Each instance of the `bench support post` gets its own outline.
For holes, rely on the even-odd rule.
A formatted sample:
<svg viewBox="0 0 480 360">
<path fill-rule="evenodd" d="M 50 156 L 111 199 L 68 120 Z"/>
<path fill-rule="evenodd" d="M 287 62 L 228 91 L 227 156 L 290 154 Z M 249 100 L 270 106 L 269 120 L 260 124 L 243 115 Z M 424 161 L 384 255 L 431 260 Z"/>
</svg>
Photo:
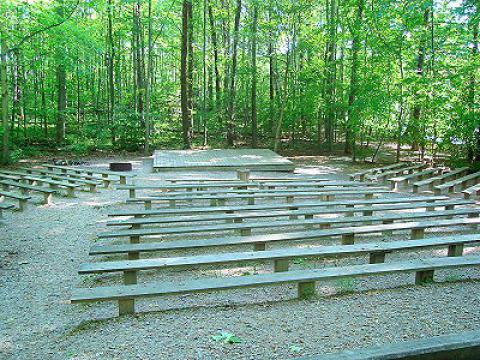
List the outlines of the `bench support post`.
<svg viewBox="0 0 480 360">
<path fill-rule="evenodd" d="M 266 244 L 264 243 L 255 243 L 254 246 L 254 251 L 265 251 L 266 248 Z"/>
<path fill-rule="evenodd" d="M 136 193 L 135 189 L 129 189 L 129 198 L 134 198 L 136 197 Z"/>
<path fill-rule="evenodd" d="M 432 282 L 433 282 L 434 270 L 425 270 L 421 271 L 417 271 L 415 277 L 415 284 L 417 285 L 421 285 L 425 283 Z"/>
<path fill-rule="evenodd" d="M 314 281 L 311 281 L 307 282 L 299 282 L 298 285 L 298 298 L 301 299 L 307 299 L 312 297 L 316 295 L 315 283 Z"/>
<path fill-rule="evenodd" d="M 251 228 L 246 228 L 244 229 L 240 229 L 240 235 L 243 236 L 247 236 L 251 235 Z"/>
<path fill-rule="evenodd" d="M 384 263 L 385 261 L 385 252 L 371 252 L 369 256 L 369 263 L 371 264 Z"/>
<path fill-rule="evenodd" d="M 353 245 L 354 243 L 354 234 L 346 234 L 342 235 L 342 245 Z"/>
<path fill-rule="evenodd" d="M 462 244 L 458 244 L 454 245 L 450 245 L 448 248 L 448 256 L 451 257 L 458 257 L 463 255 L 463 251 L 464 245 Z"/>
<path fill-rule="evenodd" d="M 46 205 L 50 205 L 54 202 L 52 200 L 53 198 L 53 193 L 43 193 L 44 198 L 44 202 L 42 202 Z"/>
<path fill-rule="evenodd" d="M 118 301 L 119 313 L 119 315 L 131 314 L 135 313 L 135 300 L 133 299 L 124 299 Z M 126 285 L 137 284 L 137 271 L 125 271 L 124 274 L 124 284 Z"/>
<path fill-rule="evenodd" d="M 152 208 L 152 201 L 150 200 L 146 200 L 144 203 L 145 210 L 151 210 Z"/>
<path fill-rule="evenodd" d="M 274 272 L 285 272 L 289 270 L 289 263 L 288 259 L 279 259 L 274 261 Z"/>
<path fill-rule="evenodd" d="M 411 230 L 411 239 L 414 240 L 423 239 L 424 237 L 424 235 L 425 229 L 421 228 L 415 228 Z"/>
<path fill-rule="evenodd" d="M 24 211 L 26 208 L 27 204 L 27 200 L 24 199 L 20 199 L 19 202 L 19 209 L 20 211 Z"/>
</svg>

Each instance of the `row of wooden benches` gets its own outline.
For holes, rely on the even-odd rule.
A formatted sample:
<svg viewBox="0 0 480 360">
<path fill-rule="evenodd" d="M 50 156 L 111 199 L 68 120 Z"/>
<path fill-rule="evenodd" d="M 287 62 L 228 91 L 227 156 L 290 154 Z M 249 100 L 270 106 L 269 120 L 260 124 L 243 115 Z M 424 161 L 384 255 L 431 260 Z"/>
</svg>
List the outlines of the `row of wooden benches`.
<svg viewBox="0 0 480 360">
<path fill-rule="evenodd" d="M 251 228 L 253 226 L 270 227 L 269 221 L 262 224 L 232 223 L 233 218 L 224 218 L 233 214 L 218 215 L 202 220 L 197 216 L 197 221 L 209 221 L 228 220 L 227 224 L 211 224 L 198 231 L 189 226 L 183 227 L 137 228 L 150 222 L 150 216 L 156 216 L 152 223 L 163 223 L 162 215 L 166 215 L 168 211 L 187 216 L 185 222 L 193 221 L 191 214 L 187 209 L 166 209 L 117 212 L 116 216 L 136 216 L 137 218 L 114 222 L 109 225 L 127 225 L 135 228 L 113 233 L 102 234 L 101 238 L 128 237 L 130 244 L 96 245 L 89 250 L 91 255 L 127 254 L 128 260 L 91 263 L 81 265 L 79 272 L 83 274 L 122 272 L 124 277 L 124 285 L 75 290 L 72 296 L 72 302 L 99 301 L 119 301 L 119 314 L 135 312 L 135 300 L 139 298 L 157 296 L 289 283 L 298 283 L 298 296 L 304 297 L 314 293 L 316 281 L 340 277 L 359 276 L 401 272 L 416 272 L 416 283 L 433 278 L 433 270 L 452 267 L 475 266 L 480 264 L 480 257 L 420 260 L 408 262 L 383 264 L 386 254 L 393 251 L 437 247 L 449 247 L 448 255 L 453 258 L 462 255 L 464 245 L 480 241 L 479 234 L 423 239 L 425 229 L 480 224 L 480 218 L 468 218 L 459 216 L 478 216 L 480 211 L 475 208 L 452 209 L 457 205 L 472 204 L 464 200 L 447 200 L 443 197 L 426 197 L 417 201 L 385 199 L 373 199 L 381 205 L 376 209 L 372 206 L 357 208 L 363 213 L 363 217 L 340 218 L 277 222 L 272 227 L 296 225 L 310 225 L 332 223 L 355 223 L 361 225 L 326 229 L 264 235 L 251 235 L 245 232 L 242 236 L 140 243 L 141 237 L 159 234 L 170 234 Z M 227 278 L 211 278 L 178 283 L 138 284 L 138 271 L 203 265 L 241 263 L 248 261 L 272 261 L 274 265 L 274 274 L 268 274 Z M 372 264 L 287 272 L 290 261 L 300 257 L 320 257 L 353 256 L 368 253 Z M 246 252 L 192 256 L 183 256 L 179 258 L 139 259 L 142 253 L 195 249 L 252 244 L 254 252 Z M 410 230 L 413 240 L 359 245 L 354 245 L 354 235 Z M 307 248 L 291 248 L 266 251 L 266 245 L 281 242 L 318 242 L 321 238 L 342 236 L 342 245 Z M 412 214 L 385 214 L 374 216 L 369 211 L 381 211 L 382 206 L 392 210 L 415 208 L 415 204 L 430 210 L 444 206 L 446 210 L 419 213 L 417 218 Z M 457 216 L 451 219 L 416 221 L 421 218 Z M 245 211 L 246 205 L 223 210 L 222 212 Z M 293 214 L 284 211 L 284 216 L 315 215 L 306 211 Z M 364 205 L 365 200 L 350 200 L 347 206 Z M 259 205 L 248 206 L 248 210 L 258 209 L 246 217 L 258 214 Z M 328 209 L 332 214 L 345 213 L 344 209 Z M 372 222 L 388 222 L 384 224 L 371 225 Z M 291 204 L 300 210 L 303 205 Z M 192 214 L 204 214 L 199 209 Z M 213 208 L 204 208 L 205 212 L 210 212 Z"/>
</svg>

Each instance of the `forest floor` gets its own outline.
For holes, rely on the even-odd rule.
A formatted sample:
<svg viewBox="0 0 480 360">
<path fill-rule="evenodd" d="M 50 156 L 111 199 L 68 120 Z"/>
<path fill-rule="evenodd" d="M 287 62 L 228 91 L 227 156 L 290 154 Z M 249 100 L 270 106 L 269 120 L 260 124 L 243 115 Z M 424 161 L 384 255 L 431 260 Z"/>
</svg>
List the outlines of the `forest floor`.
<svg viewBox="0 0 480 360">
<path fill-rule="evenodd" d="M 24 212 L 6 212 L 0 225 L 0 359 L 173 359 L 236 359 L 284 359 L 331 352 L 339 350 L 470 330 L 480 329 L 480 314 L 478 310 L 478 295 L 480 291 L 480 269 L 439 271 L 438 278 L 441 282 L 420 286 L 413 286 L 412 274 L 382 276 L 345 281 L 331 281 L 318 284 L 319 296 L 314 299 L 301 301 L 295 299 L 296 289 L 292 286 L 278 286 L 255 289 L 242 289 L 215 293 L 164 297 L 138 302 L 139 315 L 116 317 L 116 303 L 96 303 L 89 305 L 73 305 L 68 302 L 73 288 L 121 283 L 121 275 L 81 276 L 77 273 L 80 263 L 94 261 L 87 253 L 98 233 L 105 230 L 104 222 L 109 212 L 138 206 L 125 204 L 126 191 L 100 189 L 98 193 L 81 192 L 76 199 L 56 197 L 54 206 L 32 205 Z M 254 274 L 269 271 L 271 264 L 233 266 L 151 272 L 142 275 L 139 281 L 179 281 L 183 279 L 216 276 Z M 346 174 L 357 170 L 344 158 L 298 157 L 293 159 L 304 174 L 316 174 L 332 179 L 347 179 Z M 344 259 L 307 259 L 295 262 L 293 269 L 365 263 L 366 256 Z M 130 159 L 138 173 L 136 184 L 149 183 L 172 173 L 149 174 L 143 170 L 140 158 Z M 445 250 L 434 250 L 392 254 L 389 259 L 397 260 L 417 258 L 421 256 L 445 256 Z M 359 236 L 361 242 L 387 241 L 408 238 L 407 233 L 388 236 Z M 242 341 L 238 344 L 225 344 L 211 338 L 222 331 L 234 334 Z M 436 229 L 428 233 L 438 235 L 475 231 L 469 228 L 456 227 L 450 230 Z M 84 166 L 103 167 L 113 158 L 91 160 Z M 233 177 L 234 173 L 208 172 L 211 177 Z M 480 248 L 468 246 L 466 253 L 478 252 Z M 322 240 L 322 244 L 334 244 L 336 240 Z M 222 251 L 240 250 L 245 248 L 227 248 Z"/>
</svg>

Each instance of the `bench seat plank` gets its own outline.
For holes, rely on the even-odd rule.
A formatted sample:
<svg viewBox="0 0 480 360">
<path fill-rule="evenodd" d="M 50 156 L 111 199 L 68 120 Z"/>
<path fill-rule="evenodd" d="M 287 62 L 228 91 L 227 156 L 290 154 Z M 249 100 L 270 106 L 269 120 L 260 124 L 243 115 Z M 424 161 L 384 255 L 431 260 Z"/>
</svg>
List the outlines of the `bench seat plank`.
<svg viewBox="0 0 480 360">
<path fill-rule="evenodd" d="M 286 209 L 293 210 L 301 208 L 313 208 L 331 206 L 351 206 L 381 204 L 395 204 L 406 203 L 443 201 L 449 198 L 441 195 L 439 196 L 409 197 L 405 197 L 370 199 L 355 200 L 349 199 L 338 200 L 327 202 L 316 202 L 294 203 L 284 204 L 286 203 L 247 205 L 236 205 L 228 206 L 206 207 L 203 206 L 199 207 L 179 208 L 177 209 L 171 208 L 148 210 L 139 209 L 135 210 L 125 210 L 109 213 L 109 216 L 129 216 L 166 215 L 189 214 L 222 213 L 241 211 L 254 211 L 263 210 Z"/>
<path fill-rule="evenodd" d="M 480 256 L 466 256 L 464 257 L 454 257 L 438 258 L 376 264 L 345 266 L 320 269 L 291 271 L 257 275 L 239 276 L 223 278 L 210 278 L 195 280 L 153 283 L 137 285 L 126 285 L 76 289 L 71 293 L 71 303 L 95 301 L 108 301 L 137 298 L 153 297 L 165 295 L 174 295 L 242 288 L 265 286 L 269 285 L 308 282 L 362 276 L 383 275 L 396 273 L 468 267 L 480 265 Z"/>
<path fill-rule="evenodd" d="M 184 215 L 172 217 L 155 216 L 155 214 L 125 219 L 107 221 L 106 226 L 125 226 L 141 224 L 155 224 L 170 223 L 193 222 L 200 222 L 233 220 L 238 220 L 288 216 L 311 216 L 318 215 L 366 212 L 374 212 L 396 210 L 403 210 L 429 208 L 444 207 L 448 208 L 460 205 L 471 205 L 476 203 L 471 200 L 460 200 L 455 199 L 446 201 L 440 201 L 433 204 L 428 202 L 424 202 L 408 204 L 398 204 L 374 206 L 365 206 L 352 208 L 328 209 L 317 209 L 287 210 L 250 212 L 230 214 L 208 214 L 199 216 L 193 215 Z"/>
<path fill-rule="evenodd" d="M 432 183 L 443 182 L 447 181 L 451 177 L 460 175 L 469 170 L 469 168 L 467 167 L 461 167 L 463 168 L 458 168 L 447 172 L 441 175 L 440 175 L 423 180 L 412 183 L 414 187 L 419 187 L 432 184 Z"/>
<path fill-rule="evenodd" d="M 296 226 L 321 225 L 329 225 L 351 223 L 379 222 L 384 221 L 414 221 L 428 218 L 445 217 L 467 215 L 479 215 L 480 208 L 467 208 L 465 209 L 439 211 L 430 211 L 418 213 L 405 213 L 381 215 L 375 216 L 348 217 L 321 218 L 306 220 L 270 221 L 257 222 L 235 223 L 215 224 L 190 226 L 164 227 L 159 227 L 153 228 L 149 227 L 138 229 L 129 229 L 100 233 L 98 238 L 108 238 L 132 236 L 167 235 L 196 233 L 203 232 L 212 232 L 232 230 L 244 230 L 280 228 Z"/>
<path fill-rule="evenodd" d="M 243 252 L 225 253 L 191 256 L 159 258 L 155 259 L 128 260 L 118 261 L 111 261 L 88 263 L 81 264 L 78 273 L 85 274 L 108 272 L 129 271 L 146 270 L 173 267 L 183 267 L 203 265 L 224 264 L 253 261 L 261 261 L 281 259 L 290 259 L 310 257 L 333 257 L 348 256 L 372 253 L 373 252 L 390 252 L 395 251 L 447 246 L 463 244 L 470 244 L 480 242 L 480 234 L 469 234 L 463 235 L 444 237 L 437 237 L 418 240 L 411 240 L 348 245 L 320 246 L 305 248 L 290 248 L 265 251 Z"/>
<path fill-rule="evenodd" d="M 413 230 L 442 227 L 472 225 L 476 225 L 480 224 L 480 218 L 459 218 L 455 219 L 447 219 L 432 221 L 404 222 L 400 223 L 342 227 L 330 229 L 304 231 L 283 233 L 240 236 L 235 236 L 188 240 L 171 240 L 160 242 L 155 242 L 135 243 L 115 245 L 95 245 L 90 248 L 90 254 L 94 255 L 136 252 L 167 251 L 193 249 L 211 247 L 221 247 L 233 245 L 241 245 L 272 244 L 277 242 L 296 241 L 308 242 L 309 241 L 317 241 L 323 238 L 339 236 L 351 236 L 389 231 Z M 349 245 L 354 243 L 349 241 Z"/>
</svg>

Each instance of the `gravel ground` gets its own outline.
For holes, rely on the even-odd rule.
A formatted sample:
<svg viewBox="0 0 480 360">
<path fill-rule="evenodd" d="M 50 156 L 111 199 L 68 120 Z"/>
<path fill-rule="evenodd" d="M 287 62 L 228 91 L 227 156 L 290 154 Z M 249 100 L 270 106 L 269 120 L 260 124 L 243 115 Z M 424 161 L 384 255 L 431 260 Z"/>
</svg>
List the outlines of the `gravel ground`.
<svg viewBox="0 0 480 360">
<path fill-rule="evenodd" d="M 24 212 L 5 212 L 0 229 L 0 359 L 283 359 L 332 352 L 339 350 L 470 330 L 480 329 L 480 315 L 478 311 L 478 295 L 480 288 L 480 269 L 440 271 L 436 278 L 444 282 L 420 286 L 413 286 L 413 274 L 384 276 L 318 283 L 319 297 L 302 302 L 295 299 L 296 289 L 292 286 L 280 286 L 213 293 L 166 297 L 138 302 L 139 315 L 116 318 L 116 303 L 100 303 L 88 305 L 70 305 L 68 299 L 73 288 L 121 283 L 120 275 L 82 276 L 76 274 L 80 263 L 90 261 L 88 249 L 104 226 L 98 221 L 104 221 L 109 212 L 140 205 L 125 205 L 126 192 L 102 189 L 97 195 L 82 191 L 76 200 L 58 196 L 52 206 L 32 205 Z M 271 271 L 271 264 L 246 264 L 232 266 L 150 272 L 141 275 L 141 281 L 179 281 L 183 279 L 216 276 L 253 274 Z M 347 179 L 345 172 L 355 171 L 341 158 L 304 157 L 295 159 L 303 173 L 336 179 Z M 366 256 L 344 259 L 303 259 L 294 263 L 291 269 L 310 268 L 365 263 Z M 401 260 L 432 256 L 445 256 L 445 250 L 393 253 L 388 259 Z M 139 175 L 136 183 L 149 183 L 164 176 L 169 177 L 175 174 L 145 174 L 139 158 L 132 160 Z M 214 341 L 211 336 L 223 331 L 233 333 L 242 340 L 240 344 L 227 344 Z M 409 238 L 407 233 L 391 236 L 363 236 L 357 241 L 366 242 Z M 429 236 L 473 232 L 469 227 L 429 231 Z M 208 172 L 211 177 L 227 176 L 234 177 L 234 173 Z M 91 162 L 92 167 L 104 167 L 109 160 Z M 322 240 L 322 244 L 336 244 L 338 240 Z M 480 248 L 470 247 L 465 252 L 476 253 Z M 199 175 L 187 172 L 181 175 L 187 177 Z M 221 250 L 249 250 L 241 247 Z M 34 194 L 37 204 L 42 199 Z"/>
</svg>

